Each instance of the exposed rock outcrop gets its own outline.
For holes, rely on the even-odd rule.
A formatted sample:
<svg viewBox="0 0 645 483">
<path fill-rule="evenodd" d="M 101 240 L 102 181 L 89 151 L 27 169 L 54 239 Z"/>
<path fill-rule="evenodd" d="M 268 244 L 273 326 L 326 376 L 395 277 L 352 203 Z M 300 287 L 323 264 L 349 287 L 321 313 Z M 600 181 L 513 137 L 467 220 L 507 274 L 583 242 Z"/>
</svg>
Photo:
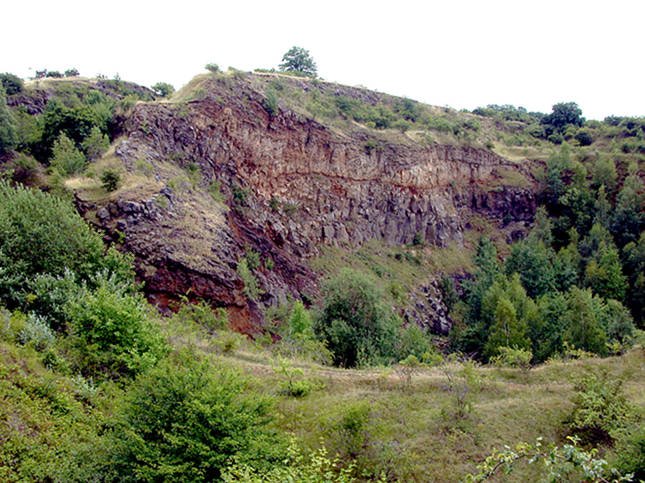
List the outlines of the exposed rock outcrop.
<svg viewBox="0 0 645 483">
<path fill-rule="evenodd" d="M 179 294 L 205 298 L 233 310 L 241 330 L 254 330 L 242 320 L 257 324 L 261 319 L 257 304 L 271 304 L 288 296 L 299 297 L 316 294 L 315 277 L 305 260 L 318 253 L 320 245 L 353 247 L 375 238 L 390 244 L 410 244 L 418 233 L 435 246 L 463 239 L 465 214 L 473 211 L 503 221 L 531 220 L 535 209 L 535 197 L 529 188 L 500 188 L 498 170 L 520 170 L 516 165 L 487 150 L 465 146 L 437 145 L 424 146 L 410 142 L 371 142 L 366 131 L 340 132 L 292 111 L 280 109 L 271 114 L 263 107 L 264 96 L 241 79 L 232 86 L 213 82 L 205 98 L 182 104 L 139 104 L 124 125 L 126 137 L 117 147 L 116 153 L 131 174 L 148 178 L 134 189 L 119 190 L 115 199 L 102 206 L 85 206 L 96 211 L 98 224 L 115 236 L 123 237 L 127 250 L 135 254 L 139 272 L 151 297 L 162 303 Z M 245 284 L 237 270 L 239 259 L 252 250 L 260 254 L 260 266 L 253 273 L 263 293 L 253 302 L 245 294 Z M 446 322 L 432 323 L 436 331 L 446 331 Z"/>
</svg>

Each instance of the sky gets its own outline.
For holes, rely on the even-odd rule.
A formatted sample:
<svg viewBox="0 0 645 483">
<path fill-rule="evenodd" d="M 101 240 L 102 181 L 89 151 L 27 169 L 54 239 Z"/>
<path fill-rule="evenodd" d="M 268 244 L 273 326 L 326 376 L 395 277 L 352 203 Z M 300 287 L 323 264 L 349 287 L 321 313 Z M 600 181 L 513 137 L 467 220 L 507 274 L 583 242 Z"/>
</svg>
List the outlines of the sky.
<svg viewBox="0 0 645 483">
<path fill-rule="evenodd" d="M 142 0 L 23 0 L 7 2 L 0 11 L 0 70 L 31 78 L 35 69 L 64 70 L 73 66 L 86 76 L 102 74 L 149 85 L 162 81 L 181 87 L 211 62 L 244 70 L 276 67 L 287 49 L 295 45 L 308 49 L 317 63 L 320 76 L 329 81 L 362 86 L 440 106 L 469 109 L 490 104 L 513 104 L 533 111 L 550 112 L 553 103 L 576 101 L 588 119 L 601 119 L 608 115 L 645 115 L 645 64 L 643 55 L 645 7 L 644 0 L 512 0 L 371 1 L 355 0 L 290 1 Z"/>
</svg>

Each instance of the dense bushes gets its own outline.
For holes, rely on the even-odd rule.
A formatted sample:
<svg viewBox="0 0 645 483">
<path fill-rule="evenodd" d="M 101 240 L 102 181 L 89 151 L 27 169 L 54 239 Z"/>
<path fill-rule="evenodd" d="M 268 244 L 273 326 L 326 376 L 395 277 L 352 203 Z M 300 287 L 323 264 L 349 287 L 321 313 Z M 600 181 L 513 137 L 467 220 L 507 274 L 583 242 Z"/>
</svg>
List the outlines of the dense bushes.
<svg viewBox="0 0 645 483">
<path fill-rule="evenodd" d="M 336 365 L 347 367 L 380 363 L 391 361 L 395 356 L 395 347 L 400 321 L 383 302 L 383 295 L 373 281 L 363 274 L 344 268 L 338 275 L 327 281 L 323 289 L 324 295 L 324 304 L 316 324 L 315 329 L 319 337 L 326 342 L 333 355 L 333 360 Z"/>
<path fill-rule="evenodd" d="M 2 73 L 0 76 L 0 83 L 7 95 L 14 95 L 22 92 L 24 87 L 24 83 L 22 79 L 15 75 L 10 73 Z"/>
<path fill-rule="evenodd" d="M 239 374 L 224 367 L 216 367 L 190 353 L 182 353 L 167 359 L 136 380 L 119 415 L 119 423 L 111 437 L 110 462 L 116 478 L 137 481 L 213 481 L 220 478 L 223 470 L 234 461 L 241 463 L 260 462 L 272 459 L 273 455 L 278 456 L 282 447 L 279 440 L 268 429 L 270 400 L 252 393 L 245 393 L 246 384 Z"/>
<path fill-rule="evenodd" d="M 89 281 L 92 276 L 103 269 L 107 269 L 131 280 L 132 274 L 128 260 L 112 251 L 107 255 L 100 236 L 87 226 L 70 203 L 38 191 L 19 187 L 13 188 L 5 182 L 0 182 L 0 300 L 12 307 L 18 306 L 25 303 L 37 277 L 41 275 L 62 276 L 68 269 L 80 280 Z"/>
<path fill-rule="evenodd" d="M 140 296 L 128 293 L 130 288 L 112 279 L 99 278 L 96 289 L 91 290 L 85 289 L 67 304 L 65 311 L 67 316 L 71 335 L 70 342 L 73 348 L 77 366 L 85 375 L 115 378 L 137 374 L 153 366 L 164 354 L 166 349 L 159 333 L 151 324 L 147 316 L 145 300 Z"/>
</svg>

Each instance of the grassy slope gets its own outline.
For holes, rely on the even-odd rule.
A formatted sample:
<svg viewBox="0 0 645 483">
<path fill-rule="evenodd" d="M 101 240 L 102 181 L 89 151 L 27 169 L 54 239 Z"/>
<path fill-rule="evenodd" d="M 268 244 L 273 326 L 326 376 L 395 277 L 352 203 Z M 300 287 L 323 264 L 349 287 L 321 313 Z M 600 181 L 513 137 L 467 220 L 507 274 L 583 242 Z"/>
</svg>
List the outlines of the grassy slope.
<svg viewBox="0 0 645 483">
<path fill-rule="evenodd" d="M 563 432 L 562 422 L 572 407 L 573 383 L 588 370 L 603 370 L 626 381 L 624 388 L 629 400 L 645 417 L 645 392 L 643 388 L 645 369 L 645 352 L 640 345 L 621 357 L 548 363 L 524 373 L 520 370 L 479 367 L 474 370 L 476 383 L 470 385 L 472 412 L 465 420 L 456 420 L 451 415 L 455 407 L 455 392 L 450 390 L 447 374 L 457 374 L 460 366 L 452 362 L 446 366 L 420 369 L 409 386 L 394 368 L 347 370 L 327 367 L 293 359 L 288 364 L 303 369 L 305 379 L 318 383 L 319 387 L 306 397 L 297 399 L 280 394 L 280 385 L 286 378 L 275 371 L 276 359 L 270 350 L 227 331 L 213 335 L 190 321 L 176 318 L 158 318 L 157 323 L 175 349 L 189 348 L 246 372 L 250 379 L 249 390 L 275 396 L 275 425 L 280 430 L 294 433 L 307 447 L 316 448 L 322 440 L 331 452 L 356 458 L 361 469 L 384 472 L 390 480 L 411 481 L 456 481 L 469 472 L 495 448 L 544 437 L 546 441 L 562 442 Z M 44 367 L 47 355 L 14 343 L 4 332 L 0 341 L 0 442 L 0 479 L 11 481 L 17 478 L 11 467 L 21 466 L 28 480 L 50 475 L 63 482 L 74 453 L 98 446 L 101 428 L 108 423 L 124 392 L 111 384 L 103 385 L 96 391 L 89 391 L 61 365 L 55 370 Z M 368 417 L 351 438 L 342 428 L 342 422 L 352 411 L 361 413 L 361 408 Z M 520 465 L 509 481 L 534 480 L 536 468 Z"/>
<path fill-rule="evenodd" d="M 323 387 L 300 400 L 281 395 L 277 389 L 285 377 L 275 374 L 276 362 L 271 353 L 249 342 L 243 342 L 239 349 L 223 356 L 217 356 L 248 373 L 254 378 L 253 388 L 277 397 L 276 421 L 279 428 L 293 433 L 311 447 L 316 447 L 322 440 L 329 449 L 344 455 L 351 453 L 358 459 L 359 466 L 371 470 L 383 470 L 389 478 L 404 481 L 456 481 L 475 468 L 493 449 L 523 441 L 532 441 L 541 436 L 547 441 L 561 441 L 564 435 L 562 423 L 572 407 L 573 383 L 589 370 L 607 370 L 612 377 L 623 377 L 626 381 L 624 388 L 629 399 L 645 417 L 645 393 L 642 382 L 645 371 L 645 351 L 639 346 L 622 357 L 600 358 L 546 364 L 524 373 L 520 370 L 479 367 L 474 371 L 480 383 L 472 387 L 472 413 L 466 420 L 459 422 L 451 418 L 455 395 L 448 388 L 447 372 L 454 373 L 459 370 L 458 364 L 423 369 L 414 375 L 410 386 L 391 368 L 349 370 L 326 367 L 300 361 L 290 361 L 294 366 L 303 369 L 306 378 L 319 383 Z M 180 329 L 166 320 L 166 330 L 178 347 L 189 346 L 211 354 L 218 354 L 217 346 L 198 328 L 185 325 Z M 347 436 L 338 426 L 351 408 L 369 407 L 369 418 L 361 433 L 361 442 L 351 451 Z M 533 480 L 535 468 L 519 466 L 511 481 Z"/>
</svg>

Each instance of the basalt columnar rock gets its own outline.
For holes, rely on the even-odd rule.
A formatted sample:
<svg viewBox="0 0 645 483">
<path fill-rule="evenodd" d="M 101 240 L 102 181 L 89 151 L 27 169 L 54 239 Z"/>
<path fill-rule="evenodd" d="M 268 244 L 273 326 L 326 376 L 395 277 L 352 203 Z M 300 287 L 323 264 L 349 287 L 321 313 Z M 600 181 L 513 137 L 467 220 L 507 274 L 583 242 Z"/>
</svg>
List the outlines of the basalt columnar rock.
<svg viewBox="0 0 645 483">
<path fill-rule="evenodd" d="M 266 108 L 266 95 L 243 78 L 227 82 L 212 81 L 199 99 L 180 103 L 139 103 L 124 125 L 125 135 L 117 144 L 113 155 L 126 167 L 129 182 L 106 202 L 91 203 L 79 195 L 79 204 L 84 211 L 96 213 L 95 221 L 136 256 L 137 266 L 150 297 L 162 305 L 182 294 L 228 307 L 238 329 L 251 333 L 262 320 L 258 307 L 291 297 L 310 297 L 316 294 L 316 276 L 306 263 L 324 245 L 355 247 L 374 238 L 389 244 L 408 244 L 418 235 L 436 246 L 463 239 L 466 215 L 474 211 L 502 222 L 531 220 L 536 207 L 532 189 L 505 187 L 499 180 L 503 171 L 521 172 L 521 168 L 488 150 L 464 146 L 373 140 L 368 129 L 339 130 L 288 108 Z M 248 274 L 239 273 L 240 258 L 255 259 L 259 253 L 259 265 L 250 268 L 261 293 L 250 296 Z M 302 89 L 317 88 L 302 81 Z"/>
</svg>

